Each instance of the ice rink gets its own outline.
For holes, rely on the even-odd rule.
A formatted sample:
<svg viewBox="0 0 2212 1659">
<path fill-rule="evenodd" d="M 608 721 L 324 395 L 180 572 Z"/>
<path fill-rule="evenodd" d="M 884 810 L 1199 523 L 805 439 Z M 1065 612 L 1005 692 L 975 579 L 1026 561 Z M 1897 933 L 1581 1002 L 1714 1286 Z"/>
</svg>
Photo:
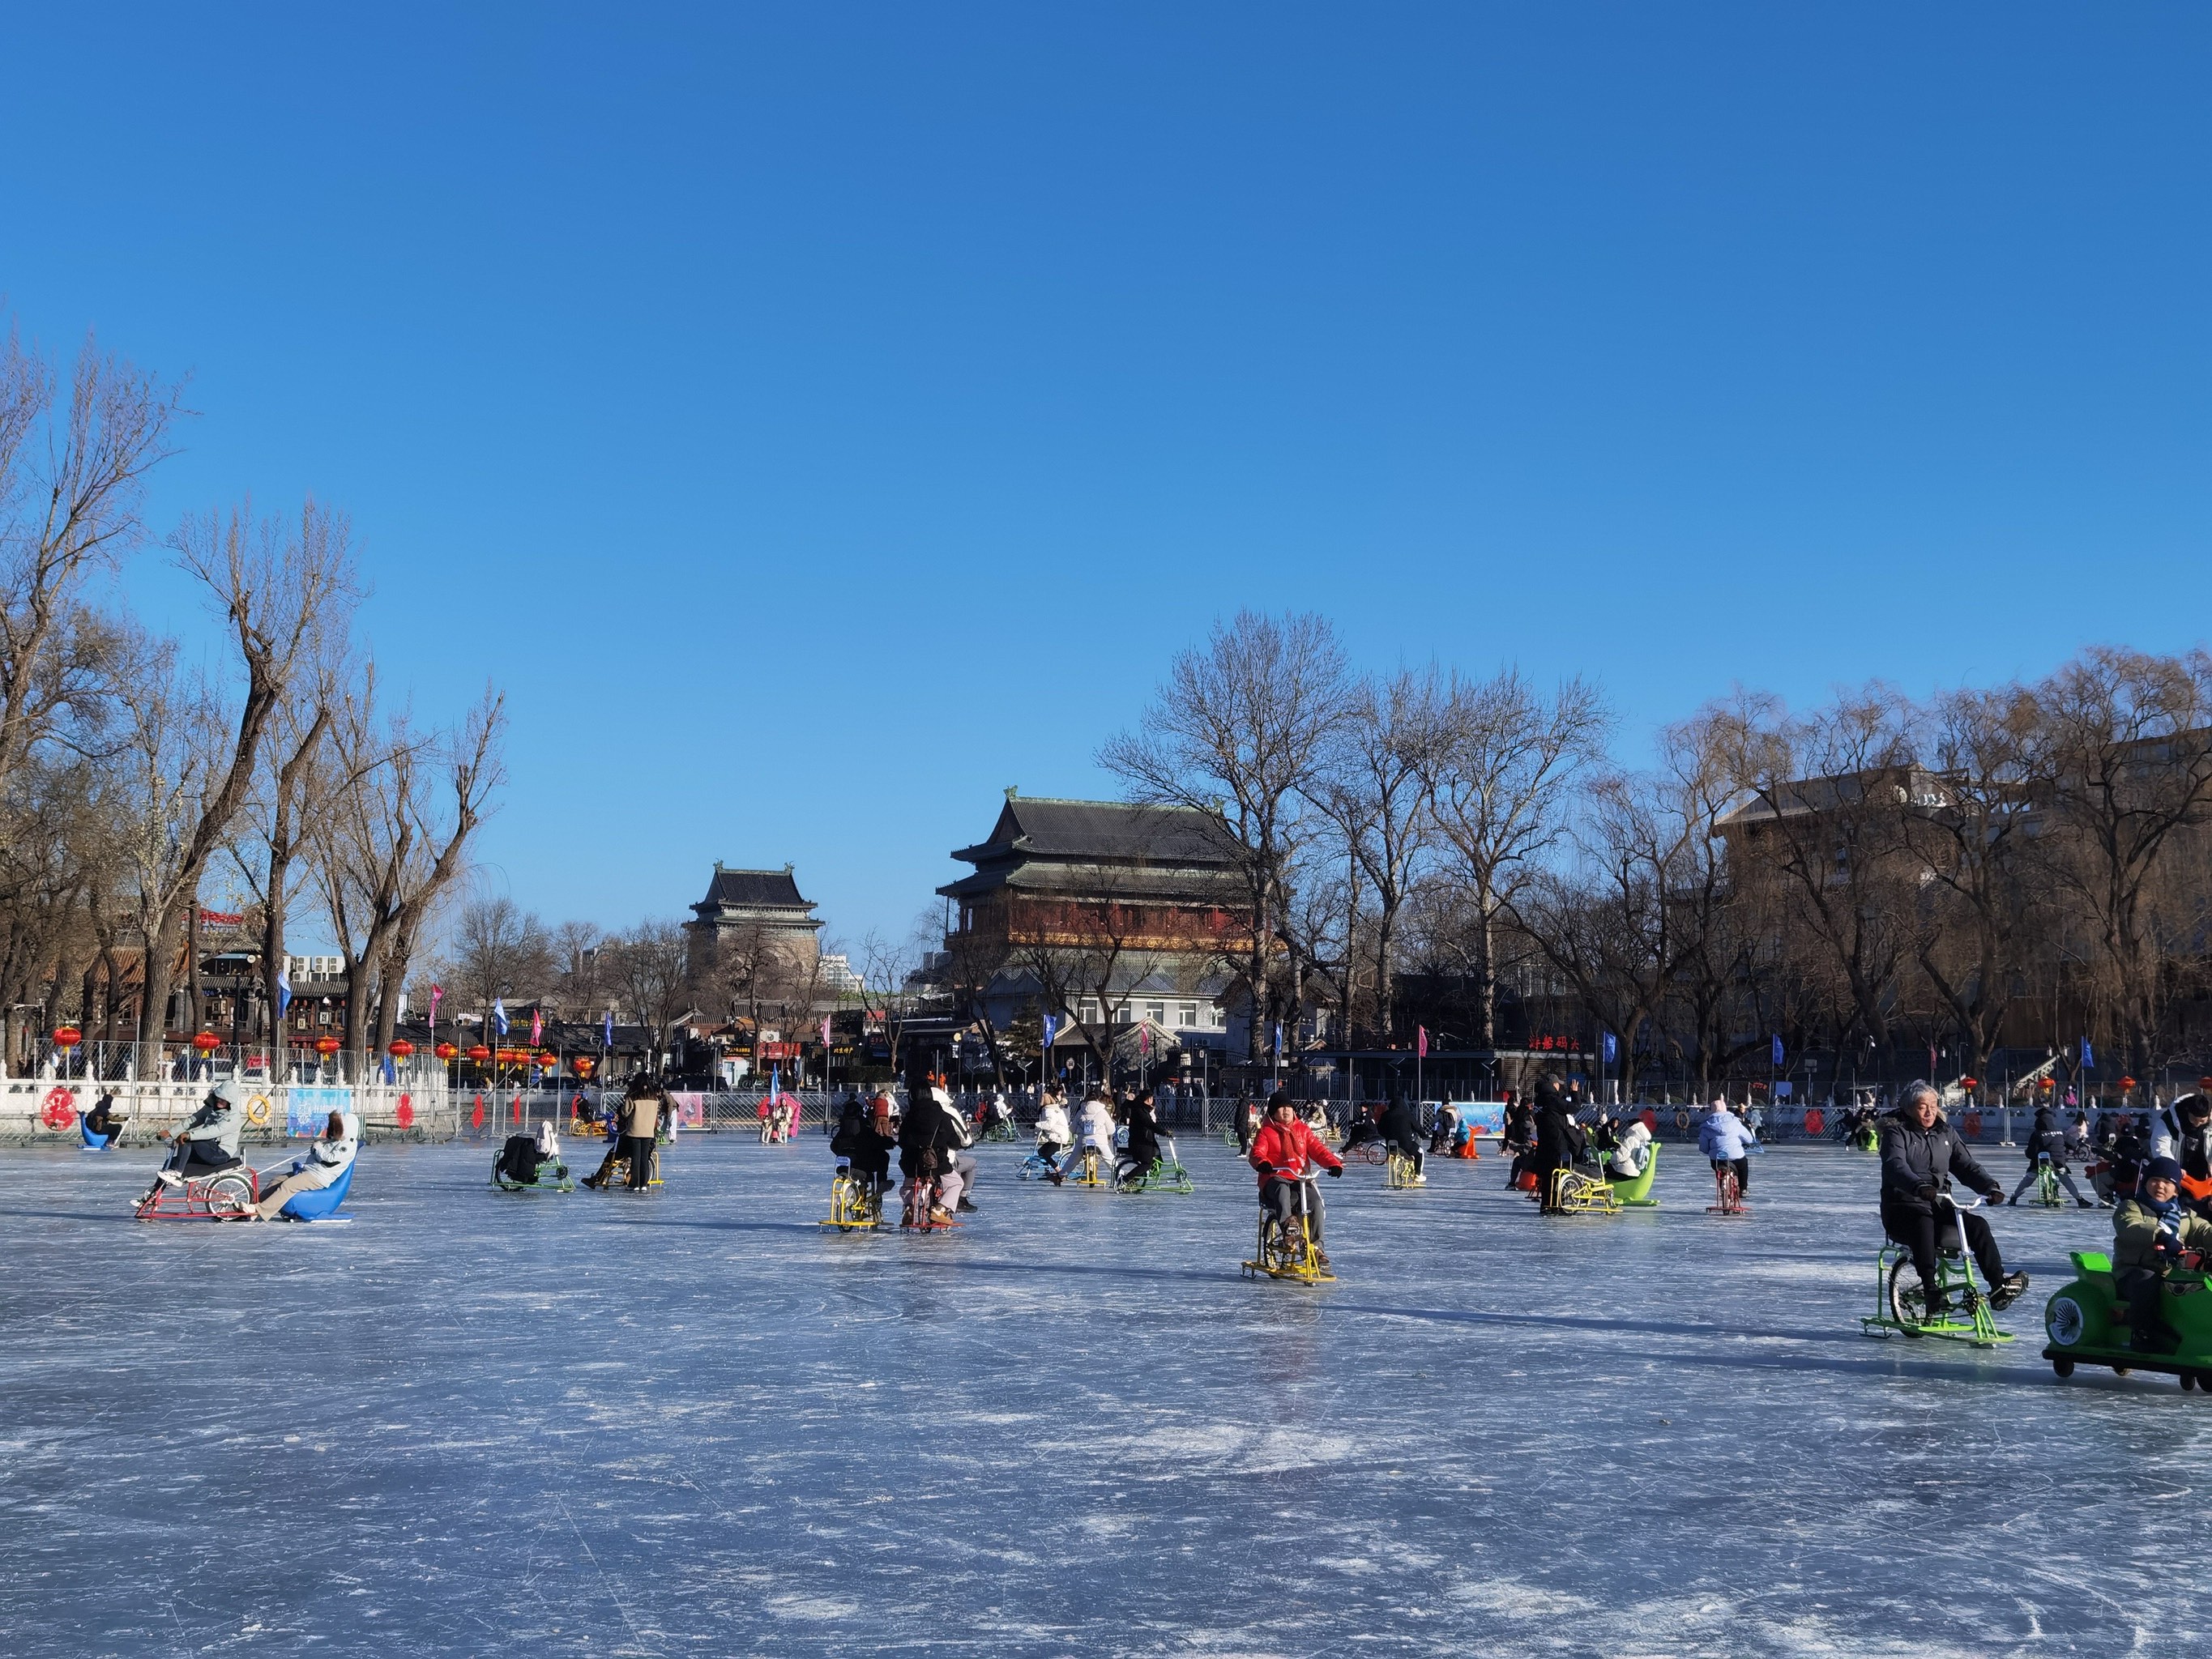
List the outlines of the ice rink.
<svg viewBox="0 0 2212 1659">
<path fill-rule="evenodd" d="M 1756 1159 L 1749 1218 L 1709 1219 L 1710 1177 L 1683 1146 L 1662 1151 L 1656 1212 L 1543 1220 L 1504 1188 L 1500 1163 L 1433 1163 L 1427 1190 L 1391 1193 L 1369 1165 L 1326 1184 L 1339 1284 L 1316 1289 L 1239 1279 L 1255 1215 L 1251 1176 L 1220 1142 L 1183 1141 L 1199 1193 L 1126 1198 L 1018 1182 L 1019 1146 L 981 1147 L 981 1212 L 950 1237 L 843 1236 L 822 1229 L 830 1158 L 816 1133 L 787 1147 L 692 1136 L 668 1151 L 661 1192 L 516 1197 L 489 1188 L 490 1146 L 366 1147 L 343 1226 L 135 1225 L 127 1214 L 155 1157 L 0 1152 L 5 1457 L 0 1463 L 0 1650 L 8 1654 L 2186 1654 L 2212 1640 L 2199 1594 L 2212 1403 L 2165 1378 L 2084 1371 L 2062 1385 L 2039 1357 L 2043 1297 L 2066 1278 L 2066 1251 L 2109 1241 L 2106 1212 L 2004 1212 L 1999 1240 L 2036 1284 L 2002 1321 L 2021 1340 L 1994 1353 L 1860 1334 L 1873 1293 L 1875 1159 L 1836 1149 L 1775 1149 Z"/>
</svg>

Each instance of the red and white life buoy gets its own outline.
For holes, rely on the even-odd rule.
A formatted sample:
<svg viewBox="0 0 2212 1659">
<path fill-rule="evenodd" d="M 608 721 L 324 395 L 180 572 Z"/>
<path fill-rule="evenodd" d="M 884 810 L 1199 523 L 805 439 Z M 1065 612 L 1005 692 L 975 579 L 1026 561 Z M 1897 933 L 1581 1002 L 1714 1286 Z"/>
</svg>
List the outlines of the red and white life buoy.
<svg viewBox="0 0 2212 1659">
<path fill-rule="evenodd" d="M 77 1119 L 75 1095 L 70 1089 L 57 1085 L 43 1097 L 40 1121 L 47 1129 L 60 1131 L 75 1127 Z"/>
<path fill-rule="evenodd" d="M 1825 1133 L 1825 1114 L 1823 1109 L 1819 1108 L 1808 1108 L 1804 1114 L 1804 1131 L 1808 1136 L 1818 1136 Z"/>
</svg>

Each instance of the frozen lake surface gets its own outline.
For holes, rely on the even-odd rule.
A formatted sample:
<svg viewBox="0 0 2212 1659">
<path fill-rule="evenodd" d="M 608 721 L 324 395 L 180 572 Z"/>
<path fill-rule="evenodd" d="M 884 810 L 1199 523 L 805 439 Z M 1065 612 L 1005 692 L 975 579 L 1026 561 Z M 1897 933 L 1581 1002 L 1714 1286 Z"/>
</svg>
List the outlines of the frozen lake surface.
<svg viewBox="0 0 2212 1659">
<path fill-rule="evenodd" d="M 189 1654 L 2185 1654 L 2212 1640 L 2198 1592 L 2212 1404 L 2161 1379 L 2085 1371 L 2062 1385 L 2039 1357 L 2043 1296 L 2066 1277 L 2066 1250 L 2108 1242 L 2106 1212 L 2005 1211 L 1999 1239 L 2036 1285 L 2002 1321 L 2021 1340 L 1994 1353 L 1860 1335 L 1872 1291 L 1874 1159 L 1836 1149 L 1780 1149 L 1756 1160 L 1749 1219 L 1708 1219 L 1709 1177 L 1682 1146 L 1662 1152 L 1657 1212 L 1544 1221 L 1504 1189 L 1500 1163 L 1433 1163 L 1426 1191 L 1394 1194 L 1367 1165 L 1326 1185 L 1340 1283 L 1315 1289 L 1238 1278 L 1255 1214 L 1250 1176 L 1218 1141 L 1183 1143 L 1199 1194 L 1123 1198 L 1018 1182 L 1018 1146 L 982 1147 L 981 1212 L 951 1237 L 842 1236 L 821 1229 L 830 1159 L 812 1134 L 789 1147 L 691 1136 L 668 1152 L 659 1193 L 511 1197 L 487 1187 L 490 1147 L 367 1147 L 343 1227 L 133 1224 L 153 1155 L 0 1154 L 1 1328 L 0 1646 L 8 1655 Z"/>
</svg>

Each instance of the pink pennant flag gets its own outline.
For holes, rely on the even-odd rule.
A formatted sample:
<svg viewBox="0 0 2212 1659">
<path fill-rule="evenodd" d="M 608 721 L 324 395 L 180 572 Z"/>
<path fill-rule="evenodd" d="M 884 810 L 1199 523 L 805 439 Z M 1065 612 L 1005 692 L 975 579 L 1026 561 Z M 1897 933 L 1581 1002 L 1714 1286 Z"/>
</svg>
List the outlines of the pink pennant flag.
<svg viewBox="0 0 2212 1659">
<path fill-rule="evenodd" d="M 1429 1050 L 1428 1038 L 1425 1025 L 1417 1028 L 1417 1055 L 1425 1059 Z"/>
</svg>

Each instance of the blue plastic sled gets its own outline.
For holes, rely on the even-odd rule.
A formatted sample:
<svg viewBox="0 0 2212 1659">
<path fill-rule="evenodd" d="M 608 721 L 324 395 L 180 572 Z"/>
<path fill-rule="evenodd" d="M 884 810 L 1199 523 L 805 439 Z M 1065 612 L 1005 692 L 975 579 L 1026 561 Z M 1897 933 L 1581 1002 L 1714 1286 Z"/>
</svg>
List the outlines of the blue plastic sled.
<svg viewBox="0 0 2212 1659">
<path fill-rule="evenodd" d="M 302 1222 L 316 1222 L 330 1218 L 348 1195 L 355 1167 L 350 1164 L 331 1187 L 299 1193 L 288 1201 L 280 1213 L 286 1218 Z"/>
<path fill-rule="evenodd" d="M 110 1149 L 113 1137 L 97 1134 L 88 1129 L 84 1117 L 80 1115 L 80 1133 L 82 1144 L 82 1150 L 87 1152 L 98 1152 Z"/>
</svg>

